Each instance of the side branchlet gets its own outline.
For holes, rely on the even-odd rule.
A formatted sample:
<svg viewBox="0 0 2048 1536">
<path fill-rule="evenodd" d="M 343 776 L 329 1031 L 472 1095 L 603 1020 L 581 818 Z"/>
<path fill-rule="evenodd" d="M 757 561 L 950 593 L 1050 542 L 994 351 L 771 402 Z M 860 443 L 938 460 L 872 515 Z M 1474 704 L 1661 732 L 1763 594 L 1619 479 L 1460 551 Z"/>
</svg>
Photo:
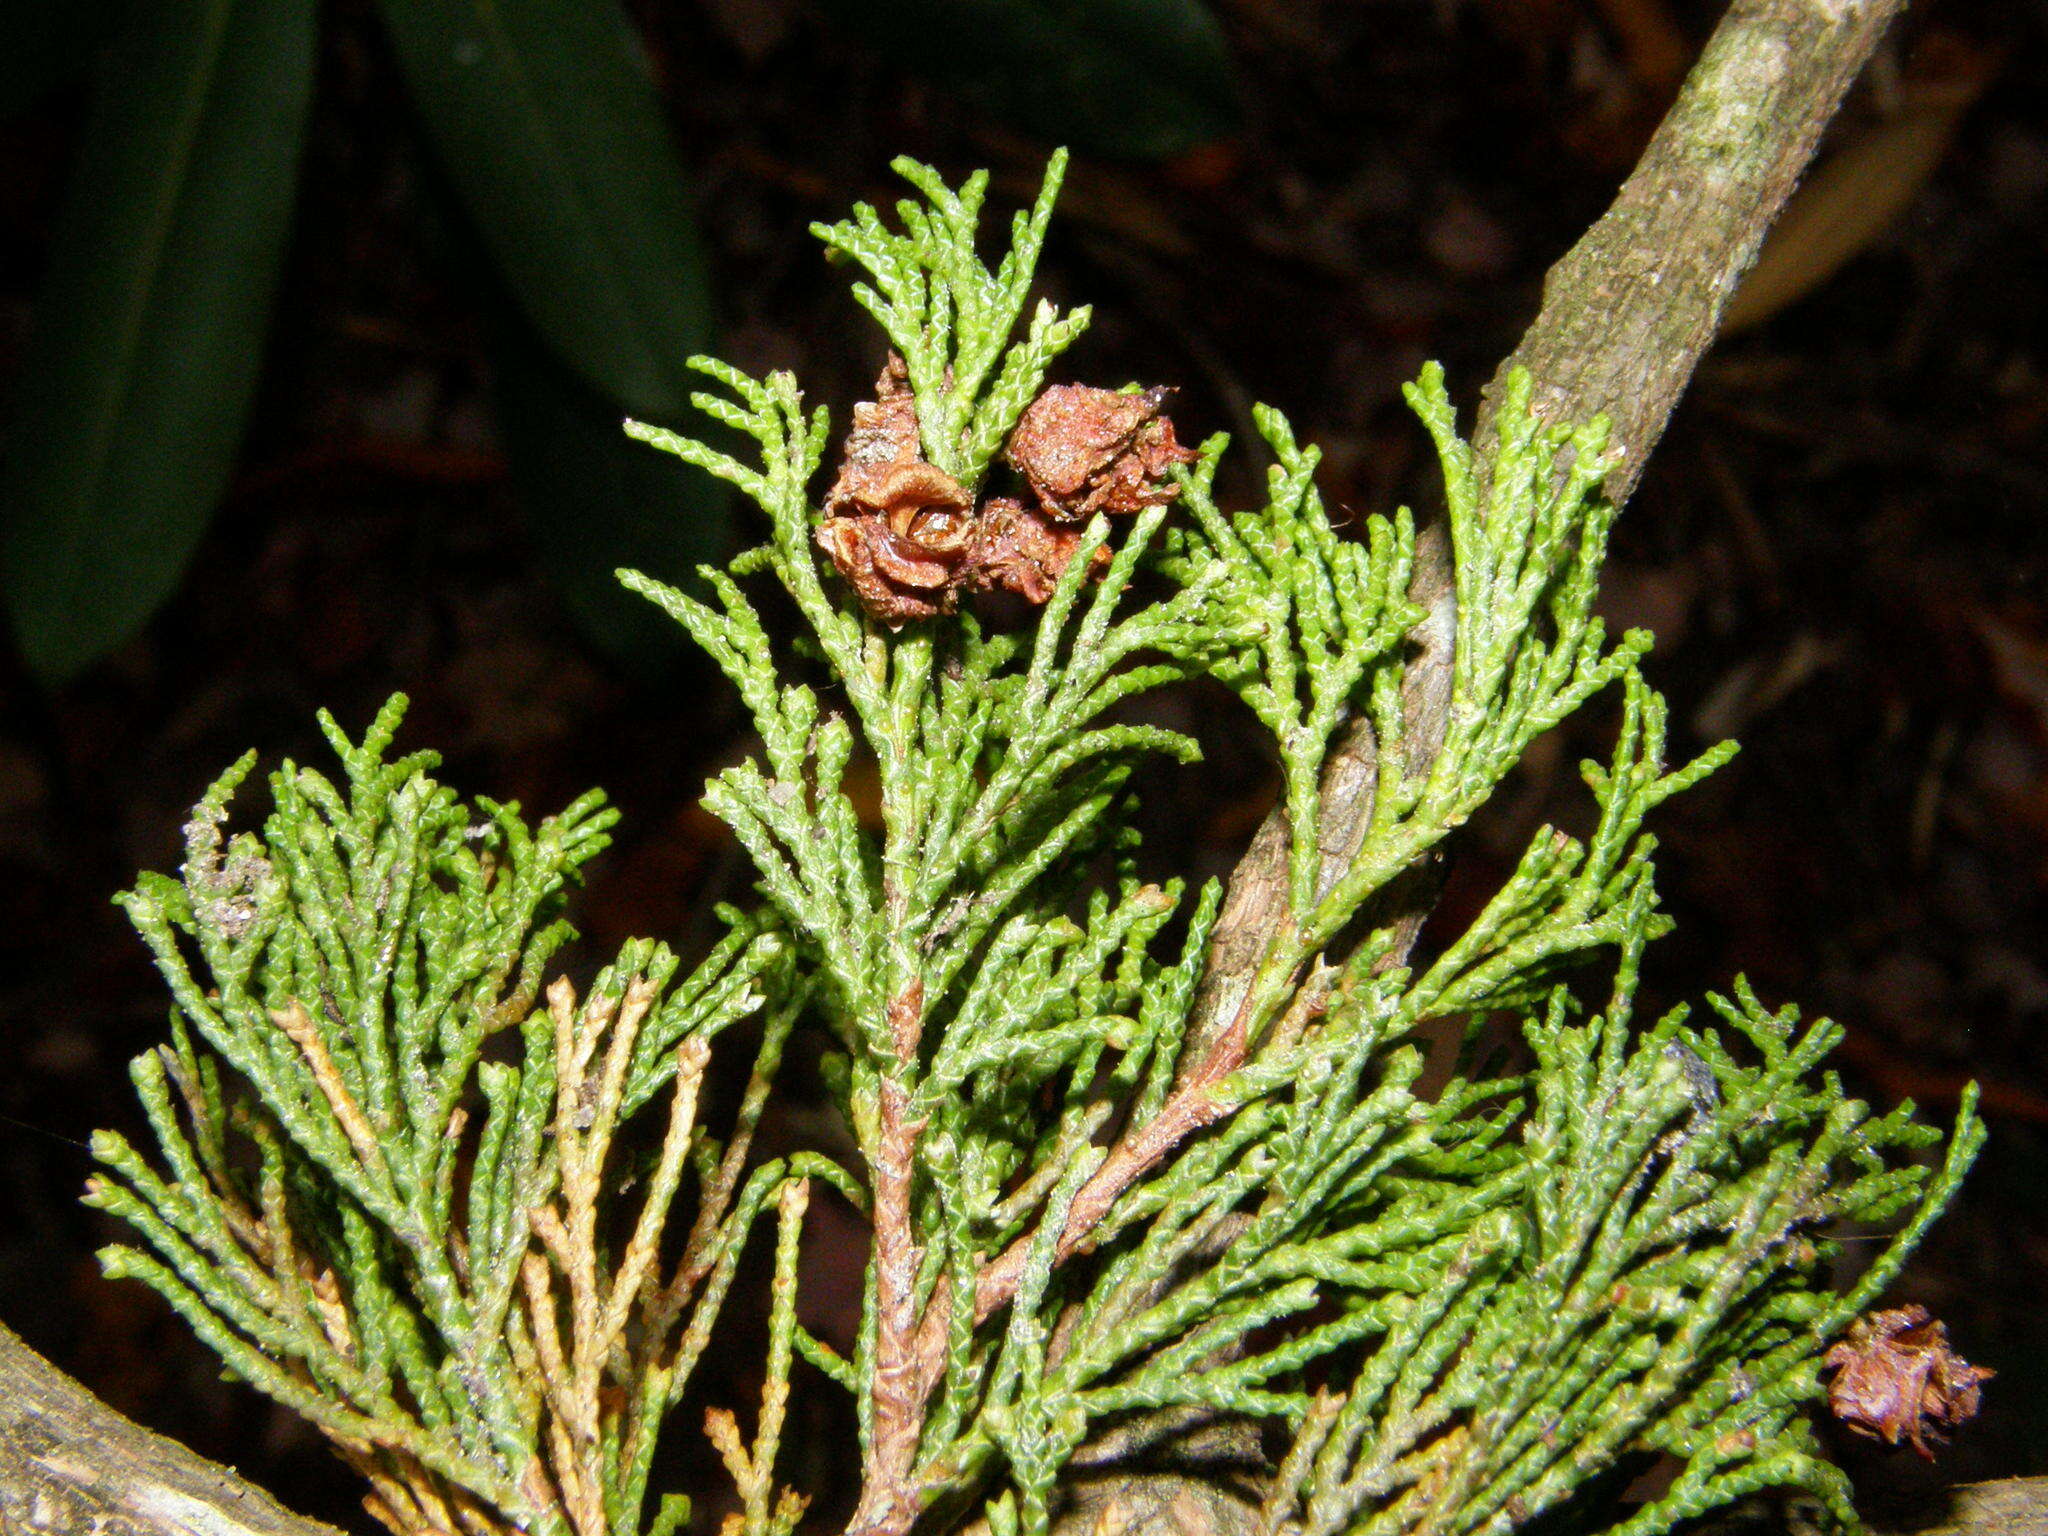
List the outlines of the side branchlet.
<svg viewBox="0 0 2048 1536">
<path fill-rule="evenodd" d="M 691 1377 L 757 1214 L 811 1173 L 846 1179 L 813 1155 L 748 1168 L 748 1148 L 803 992 L 785 937 L 759 918 L 731 912 L 727 935 L 687 977 L 664 946 L 636 941 L 579 998 L 568 982 L 540 983 L 568 930 L 557 914 L 582 865 L 604 845 L 613 816 L 596 794 L 531 827 L 512 805 L 467 805 L 431 778 L 432 754 L 386 758 L 405 703 L 395 698 L 358 744 L 322 718 L 345 771 L 341 783 L 287 763 L 270 780 L 274 808 L 260 834 L 221 835 L 248 758 L 208 791 L 189 826 L 182 878 L 147 877 L 123 901 L 173 991 L 172 1044 L 138 1058 L 132 1071 L 164 1163 L 161 1171 L 115 1133 L 100 1133 L 91 1202 L 133 1224 L 143 1244 L 106 1249 L 104 1267 L 155 1287 L 243 1379 L 312 1419 L 371 1483 L 370 1510 L 394 1531 L 544 1532 L 570 1536 L 636 1531 L 657 1430 Z M 752 1083 L 724 1149 L 706 1162 L 699 1093 L 713 1040 L 749 1015 L 765 1016 Z M 651 1166 L 621 1149 L 618 1132 L 651 1108 L 662 1126 Z M 695 1178 L 695 1208 L 686 1236 L 665 1245 L 683 1185 Z"/>
</svg>

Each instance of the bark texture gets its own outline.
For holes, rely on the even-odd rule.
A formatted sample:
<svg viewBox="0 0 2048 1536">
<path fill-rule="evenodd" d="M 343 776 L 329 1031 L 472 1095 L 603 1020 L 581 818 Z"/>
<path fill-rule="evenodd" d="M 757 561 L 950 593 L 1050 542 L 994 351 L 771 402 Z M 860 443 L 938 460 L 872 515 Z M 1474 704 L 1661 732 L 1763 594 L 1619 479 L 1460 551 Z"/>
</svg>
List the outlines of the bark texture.
<svg viewBox="0 0 2048 1536">
<path fill-rule="evenodd" d="M 125 1419 L 42 1359 L 0 1325 L 0 1536 L 313 1536 L 340 1536 L 332 1527 L 295 1516 L 233 1472 Z"/>
<path fill-rule="evenodd" d="M 1813 157 L 1818 140 L 1904 0 L 1735 0 L 1611 208 L 1548 274 L 1538 316 L 1486 391 L 1490 402 L 1514 366 L 1530 371 L 1538 413 L 1557 422 L 1576 422 L 1604 412 L 1612 421 L 1619 466 L 1606 483 L 1610 500 L 1625 503 L 1765 237 Z"/>
<path fill-rule="evenodd" d="M 1900 1512 L 1896 1518 L 1876 1521 L 1879 1531 L 1909 1532 L 1918 1536 L 2048 1536 L 2048 1478 L 1998 1480 L 1958 1487 L 1926 1508 Z"/>
</svg>

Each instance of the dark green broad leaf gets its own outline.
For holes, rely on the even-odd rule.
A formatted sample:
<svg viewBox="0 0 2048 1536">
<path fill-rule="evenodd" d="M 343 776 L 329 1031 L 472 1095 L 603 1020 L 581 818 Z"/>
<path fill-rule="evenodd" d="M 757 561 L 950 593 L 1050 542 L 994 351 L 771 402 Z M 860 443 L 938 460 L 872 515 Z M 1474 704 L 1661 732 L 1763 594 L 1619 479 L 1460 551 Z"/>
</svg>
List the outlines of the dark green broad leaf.
<svg viewBox="0 0 2048 1536">
<path fill-rule="evenodd" d="M 733 552 L 730 503 L 719 481 L 624 435 L 620 410 L 559 361 L 521 319 L 500 307 L 489 332 L 497 408 L 513 482 L 536 562 L 556 584 L 577 624 L 598 647 L 629 671 L 648 676 L 665 670 L 689 651 L 681 631 L 654 607 L 619 584 L 614 572 L 625 566 L 673 583 L 688 583 L 701 563 L 720 563 Z"/>
<path fill-rule="evenodd" d="M 1234 133 L 1240 122 L 1227 48 L 1215 18 L 1201 0 L 825 0 L 845 31 L 937 84 L 975 95 L 1006 119 L 1047 139 L 1105 155 L 1142 159 L 1165 157 Z"/>
<path fill-rule="evenodd" d="M 137 629 L 176 584 L 230 474 L 259 367 L 271 298 L 287 232 L 314 71 L 315 0 L 183 0 L 139 5 L 97 69 L 94 97 L 53 241 L 0 482 L 1 574 L 14 630 L 31 668 L 50 681 L 69 677 Z"/>
<path fill-rule="evenodd" d="M 632 414 L 670 420 L 685 412 L 690 384 L 683 363 L 709 341 L 707 282 L 692 204 L 645 58 L 617 0 L 384 0 L 382 12 L 415 99 L 449 180 L 509 290 L 542 336 L 595 386 Z"/>
</svg>

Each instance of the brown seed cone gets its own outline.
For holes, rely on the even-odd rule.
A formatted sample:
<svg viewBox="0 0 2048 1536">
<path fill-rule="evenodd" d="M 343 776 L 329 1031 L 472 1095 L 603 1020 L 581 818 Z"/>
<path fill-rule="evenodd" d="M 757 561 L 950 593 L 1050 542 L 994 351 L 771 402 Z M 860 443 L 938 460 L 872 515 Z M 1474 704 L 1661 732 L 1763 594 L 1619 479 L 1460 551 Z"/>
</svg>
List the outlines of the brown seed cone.
<svg viewBox="0 0 2048 1536">
<path fill-rule="evenodd" d="M 955 478 L 922 458 L 917 417 L 901 359 L 892 352 L 877 383 L 877 400 L 856 405 L 840 474 L 824 500 L 826 517 L 814 536 L 871 615 L 893 627 L 951 609 L 955 585 L 975 529 L 972 499 Z"/>
<path fill-rule="evenodd" d="M 887 479 L 900 467 L 923 463 L 917 414 L 901 357 L 891 351 L 876 382 L 876 399 L 853 406 L 852 426 L 845 441 L 840 475 L 826 495 L 824 509 L 828 515 L 849 515 L 882 507 L 888 499 Z"/>
<path fill-rule="evenodd" d="M 1970 1365 L 1950 1350 L 1945 1326 L 1918 1304 L 1870 1314 L 1852 1324 L 1845 1338 L 1830 1349 L 1822 1364 L 1836 1373 L 1829 1387 L 1829 1406 L 1837 1418 L 1854 1432 L 1895 1445 L 1909 1443 L 1923 1458 L 1933 1459 L 1932 1445 L 1944 1444 L 1947 1431 L 1975 1417 L 1980 1408 L 1981 1384 L 1996 1373 Z"/>
<path fill-rule="evenodd" d="M 983 504 L 964 577 L 967 583 L 978 588 L 999 588 L 1011 591 L 1040 606 L 1048 600 L 1081 543 L 1078 529 L 1054 521 L 1039 509 L 1028 508 L 1011 498 L 992 498 Z M 1098 548 L 1092 563 L 1096 571 L 1107 565 L 1111 557 L 1107 548 Z"/>
<path fill-rule="evenodd" d="M 1074 522 L 1096 513 L 1131 514 L 1171 500 L 1176 490 L 1167 476 L 1172 465 L 1197 456 L 1179 444 L 1163 408 L 1172 391 L 1162 386 L 1133 395 L 1082 385 L 1057 385 L 1046 389 L 1025 411 L 1009 441 L 1008 457 L 1052 516 Z"/>
<path fill-rule="evenodd" d="M 876 384 L 876 399 L 855 406 L 838 477 L 824 499 L 825 517 L 814 536 L 871 616 L 892 627 L 953 610 L 960 587 L 1010 590 L 1039 605 L 1047 601 L 1080 544 L 1076 523 L 1097 511 L 1130 514 L 1171 499 L 1175 488 L 1165 479 L 1172 465 L 1195 457 L 1179 445 L 1162 408 L 1171 391 L 1160 387 L 1135 396 L 1084 386 L 1050 387 L 1026 410 L 1010 440 L 1008 455 L 1043 504 L 1032 508 L 1010 498 L 992 498 L 977 509 L 965 486 L 923 457 L 918 418 L 902 359 L 892 352 Z M 1097 570 L 1109 561 L 1106 549 L 1092 561 Z"/>
<path fill-rule="evenodd" d="M 953 565 L 930 557 L 912 540 L 899 536 L 879 516 L 863 515 L 829 518 L 816 529 L 816 540 L 851 586 L 870 615 L 893 628 L 946 611 L 953 606 Z"/>
</svg>

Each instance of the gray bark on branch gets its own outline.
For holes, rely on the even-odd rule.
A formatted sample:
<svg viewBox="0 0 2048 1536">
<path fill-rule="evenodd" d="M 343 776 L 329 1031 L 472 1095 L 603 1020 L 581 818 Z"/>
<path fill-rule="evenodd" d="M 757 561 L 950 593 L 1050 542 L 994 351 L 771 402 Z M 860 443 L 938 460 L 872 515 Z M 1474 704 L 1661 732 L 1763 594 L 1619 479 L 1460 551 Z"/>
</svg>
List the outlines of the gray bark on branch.
<svg viewBox="0 0 2048 1536">
<path fill-rule="evenodd" d="M 2048 1536 L 2048 1478 L 2016 1478 L 1960 1486 L 1949 1491 L 1931 1507 L 1902 1511 L 1897 1520 L 1878 1519 L 1874 1524 L 1880 1532 L 1911 1532 L 1915 1536 Z"/>
<path fill-rule="evenodd" d="M 0 1536 L 275 1536 L 341 1536 L 331 1527 L 293 1515 L 230 1469 L 215 1464 L 119 1415 L 0 1326 Z"/>
<path fill-rule="evenodd" d="M 1614 464 L 1605 492 L 1618 505 L 1625 503 L 1772 224 L 1812 159 L 1818 140 L 1904 0 L 1734 0 L 1610 210 L 1549 270 L 1536 319 L 1484 391 L 1475 443 L 1483 459 L 1489 446 L 1492 405 L 1512 370 L 1524 367 L 1533 379 L 1532 405 L 1549 422 L 1572 425 L 1604 413 L 1611 421 Z M 1275 807 L 1231 876 L 1190 1033 L 1192 1060 L 1225 1028 L 1286 910 L 1287 838 L 1284 810 Z M 1429 614 L 1408 674 L 1408 739 L 1433 751 L 1442 744 L 1455 616 L 1449 562 L 1426 538 L 1412 596 Z M 1324 878 L 1333 878 L 1355 856 L 1371 807 L 1373 737 L 1361 720 L 1342 736 L 1325 773 Z M 1433 892 L 1421 891 L 1382 918 L 1398 923 L 1404 949 L 1417 935 Z"/>
</svg>

